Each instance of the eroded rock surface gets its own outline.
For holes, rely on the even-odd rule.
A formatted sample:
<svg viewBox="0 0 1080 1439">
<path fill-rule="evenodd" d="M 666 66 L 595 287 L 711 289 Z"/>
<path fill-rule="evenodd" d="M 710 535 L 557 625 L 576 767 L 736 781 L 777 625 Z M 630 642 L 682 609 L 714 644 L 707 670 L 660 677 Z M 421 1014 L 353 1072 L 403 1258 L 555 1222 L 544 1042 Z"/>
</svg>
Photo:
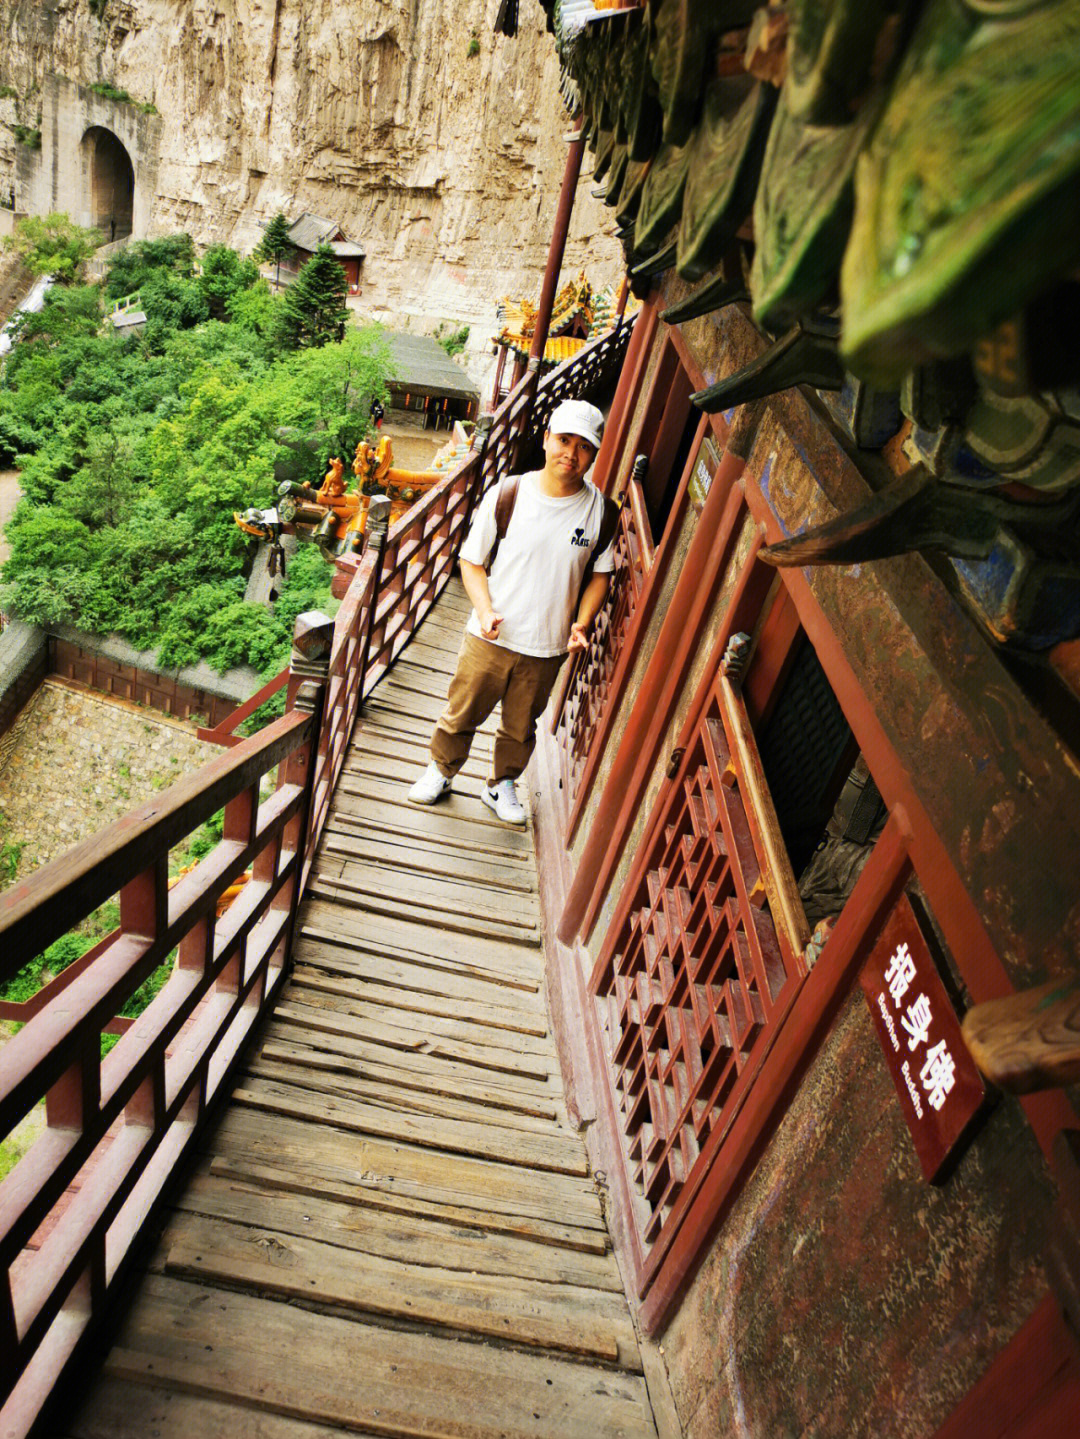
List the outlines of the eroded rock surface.
<svg viewBox="0 0 1080 1439">
<path fill-rule="evenodd" d="M 15 88 L 19 123 L 35 125 L 45 80 L 58 74 L 85 88 L 105 81 L 161 115 L 148 233 L 187 228 L 201 245 L 219 240 L 249 250 L 273 213 L 311 211 L 333 218 L 366 249 L 361 304 L 379 319 L 426 329 L 442 318 L 472 323 L 479 343 L 493 330 L 493 304 L 503 295 L 537 290 L 564 164 L 568 123 L 558 91 L 558 61 L 539 6 L 521 6 L 521 32 L 515 41 L 492 35 L 496 0 L 233 0 L 104 0 L 97 18 L 88 0 L 0 0 L 0 84 Z M 609 210 L 590 196 L 588 174 L 580 182 L 565 272 L 587 263 L 595 285 L 619 278 L 620 264 Z M 0 193 L 15 182 L 17 149 L 6 128 L 0 146 Z"/>
</svg>

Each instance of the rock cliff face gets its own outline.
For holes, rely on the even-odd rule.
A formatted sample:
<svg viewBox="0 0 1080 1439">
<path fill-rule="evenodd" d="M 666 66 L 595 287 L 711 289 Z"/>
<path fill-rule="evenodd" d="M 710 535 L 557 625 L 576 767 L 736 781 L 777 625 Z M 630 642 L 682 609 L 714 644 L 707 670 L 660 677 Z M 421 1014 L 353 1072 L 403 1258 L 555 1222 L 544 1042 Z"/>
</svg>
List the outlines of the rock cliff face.
<svg viewBox="0 0 1080 1439">
<path fill-rule="evenodd" d="M 62 76 L 83 88 L 106 82 L 160 112 L 147 233 L 187 228 L 200 244 L 221 240 L 248 250 L 273 213 L 311 211 L 333 218 L 366 249 L 361 305 L 388 323 L 426 329 L 442 318 L 471 323 L 474 344 L 493 332 L 493 304 L 503 295 L 537 290 L 564 162 L 567 120 L 558 94 L 558 61 L 538 4 L 521 5 L 521 35 L 512 41 L 491 34 L 497 0 L 130 0 L 0 0 L 0 85 L 15 89 L 19 122 L 34 127 L 49 77 Z M 618 278 L 620 263 L 609 210 L 591 198 L 587 173 L 580 183 L 565 272 L 586 264 L 596 285 Z M 0 196 L 14 183 L 16 145 L 10 129 L 0 127 Z M 77 151 L 59 165 L 84 163 Z"/>
</svg>

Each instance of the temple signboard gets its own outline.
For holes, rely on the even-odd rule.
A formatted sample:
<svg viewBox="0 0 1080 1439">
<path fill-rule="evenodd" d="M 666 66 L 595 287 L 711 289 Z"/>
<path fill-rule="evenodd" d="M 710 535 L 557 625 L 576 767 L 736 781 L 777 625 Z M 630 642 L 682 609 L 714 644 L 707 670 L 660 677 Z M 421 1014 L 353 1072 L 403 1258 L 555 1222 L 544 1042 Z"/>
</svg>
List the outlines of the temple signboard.
<svg viewBox="0 0 1080 1439">
<path fill-rule="evenodd" d="M 987 1097 L 986 1086 L 963 1041 L 960 1022 L 910 901 L 903 894 L 889 915 L 859 979 L 926 1179 L 934 1183 L 946 1178 L 948 1162 L 965 1140 Z"/>
<path fill-rule="evenodd" d="M 719 454 L 714 441 L 707 435 L 703 440 L 694 461 L 694 467 L 688 483 L 689 496 L 696 513 L 701 513 L 719 463 Z"/>
</svg>

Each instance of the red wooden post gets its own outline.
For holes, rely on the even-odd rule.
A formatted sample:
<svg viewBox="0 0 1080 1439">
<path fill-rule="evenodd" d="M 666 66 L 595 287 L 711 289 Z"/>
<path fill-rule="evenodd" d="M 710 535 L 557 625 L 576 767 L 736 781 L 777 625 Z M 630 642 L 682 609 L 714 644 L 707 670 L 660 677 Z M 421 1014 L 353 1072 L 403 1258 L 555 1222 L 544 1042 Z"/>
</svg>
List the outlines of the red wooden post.
<svg viewBox="0 0 1080 1439">
<path fill-rule="evenodd" d="M 358 699 L 361 704 L 364 697 L 364 686 L 380 593 L 384 553 L 389 524 L 390 502 L 383 497 L 375 497 L 369 507 L 367 522 L 367 543 L 373 562 L 371 590 L 367 615 L 358 664 Z"/>
<path fill-rule="evenodd" d="M 605 426 L 604 436 L 593 467 L 592 480 L 604 494 L 610 493 L 612 479 L 615 473 L 616 448 L 623 438 L 625 421 L 637 397 L 657 323 L 657 299 L 651 295 L 634 323 L 634 328 Z"/>
<path fill-rule="evenodd" d="M 546 346 L 554 300 L 565 248 L 584 148 L 584 140 L 579 123 L 578 132 L 569 146 L 537 311 L 536 320 L 526 368 L 534 392 Z M 531 407 L 531 402 L 523 411 L 516 428 L 519 434 L 525 431 Z"/>
<path fill-rule="evenodd" d="M 507 345 L 500 345 L 495 380 L 491 400 L 491 407 L 493 411 L 499 404 L 501 386 L 508 349 Z"/>
<path fill-rule="evenodd" d="M 315 792 L 319 784 L 318 762 L 324 717 L 322 713 L 333 637 L 333 622 L 318 610 L 299 615 L 295 623 L 289 671 L 288 708 L 313 713 L 315 721 L 309 740 L 289 756 L 284 768 L 284 783 L 303 786 L 306 791 L 304 804 L 286 827 L 282 839 L 282 847 L 297 854 L 298 870 L 289 889 L 288 901 L 291 912 L 289 927 L 290 934 L 318 834 L 320 796 Z M 286 952 L 292 947 L 289 939 Z"/>
</svg>

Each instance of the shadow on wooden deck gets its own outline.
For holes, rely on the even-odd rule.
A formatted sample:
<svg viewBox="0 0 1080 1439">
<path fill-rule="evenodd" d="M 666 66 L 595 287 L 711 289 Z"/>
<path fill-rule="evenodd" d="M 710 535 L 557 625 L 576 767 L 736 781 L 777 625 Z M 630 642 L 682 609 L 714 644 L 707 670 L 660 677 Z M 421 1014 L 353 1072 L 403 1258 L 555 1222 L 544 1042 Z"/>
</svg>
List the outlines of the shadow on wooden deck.
<svg viewBox="0 0 1080 1439">
<path fill-rule="evenodd" d="M 249 1053 L 223 1118 L 208 1134 L 99 1374 L 77 1411 L 51 1431 L 73 1439 L 313 1439 L 335 1433 L 475 1439 L 604 1439 L 655 1435 L 639 1350 L 582 1143 L 567 1121 L 544 1001 L 535 864 L 529 836 L 499 824 L 476 798 L 494 728 L 489 724 L 451 799 L 431 811 L 407 805 L 405 787 L 424 764 L 431 723 L 441 706 L 468 605 L 455 582 L 368 704 L 354 736 L 301 914 L 293 977 Z"/>
</svg>

